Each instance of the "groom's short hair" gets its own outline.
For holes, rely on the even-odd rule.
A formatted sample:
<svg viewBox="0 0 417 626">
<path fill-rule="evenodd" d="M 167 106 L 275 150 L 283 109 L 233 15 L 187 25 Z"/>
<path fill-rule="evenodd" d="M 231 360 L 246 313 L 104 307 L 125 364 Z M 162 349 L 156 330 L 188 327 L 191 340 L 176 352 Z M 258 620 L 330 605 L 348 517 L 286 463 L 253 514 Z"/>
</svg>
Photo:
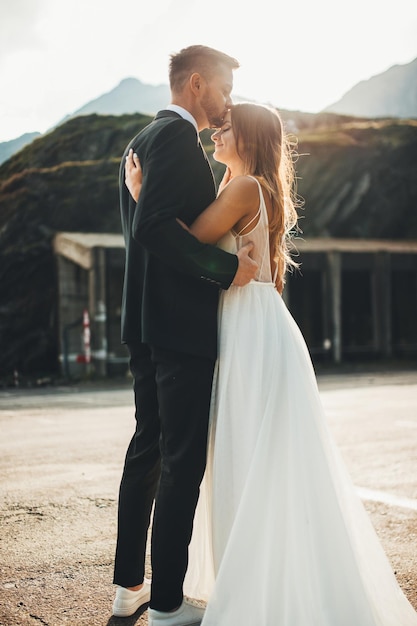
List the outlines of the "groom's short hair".
<svg viewBox="0 0 417 626">
<path fill-rule="evenodd" d="M 239 62 L 234 58 L 222 52 L 207 46 L 199 45 L 194 45 L 183 49 L 179 53 L 175 53 L 170 56 L 169 72 L 169 79 L 171 91 L 176 92 L 180 91 L 191 74 L 197 72 L 203 76 L 208 81 L 220 66 L 233 70 L 239 68 Z"/>
</svg>

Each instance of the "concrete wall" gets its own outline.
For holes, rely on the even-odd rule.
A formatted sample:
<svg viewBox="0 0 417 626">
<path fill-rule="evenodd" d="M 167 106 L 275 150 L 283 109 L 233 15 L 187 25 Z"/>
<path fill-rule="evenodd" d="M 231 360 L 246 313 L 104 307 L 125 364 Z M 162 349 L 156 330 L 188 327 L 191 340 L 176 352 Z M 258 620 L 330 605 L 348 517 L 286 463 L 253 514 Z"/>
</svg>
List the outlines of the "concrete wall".
<svg viewBox="0 0 417 626">
<path fill-rule="evenodd" d="M 406 253 L 402 254 L 380 251 L 368 252 L 342 252 L 333 250 L 320 252 L 303 251 L 300 255 L 301 271 L 288 276 L 285 298 L 289 308 L 301 329 L 314 359 L 324 359 L 337 362 L 367 358 L 416 358 L 417 351 L 417 254 Z"/>
<path fill-rule="evenodd" d="M 99 246 L 90 246 L 87 261 L 84 256 L 77 258 L 74 254 L 65 252 L 66 256 L 58 252 L 56 256 L 57 262 L 57 281 L 60 359 L 63 375 L 70 378 L 97 376 L 101 377 L 126 375 L 128 370 L 128 354 L 126 348 L 120 342 L 120 313 L 124 266 L 124 250 L 119 248 L 107 248 Z M 86 327 L 86 315 L 90 325 Z"/>
</svg>

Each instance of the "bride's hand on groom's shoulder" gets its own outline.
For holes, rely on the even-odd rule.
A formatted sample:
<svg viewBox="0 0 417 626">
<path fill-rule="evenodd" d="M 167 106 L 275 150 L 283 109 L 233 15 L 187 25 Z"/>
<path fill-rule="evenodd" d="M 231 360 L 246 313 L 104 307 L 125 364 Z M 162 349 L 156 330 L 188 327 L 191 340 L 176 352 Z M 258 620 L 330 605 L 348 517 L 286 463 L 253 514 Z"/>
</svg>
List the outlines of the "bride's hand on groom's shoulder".
<svg viewBox="0 0 417 626">
<path fill-rule="evenodd" d="M 131 147 L 126 157 L 125 168 L 125 183 L 130 193 L 137 203 L 139 196 L 142 184 L 142 172 L 140 163 L 138 155 L 134 153 Z"/>
</svg>

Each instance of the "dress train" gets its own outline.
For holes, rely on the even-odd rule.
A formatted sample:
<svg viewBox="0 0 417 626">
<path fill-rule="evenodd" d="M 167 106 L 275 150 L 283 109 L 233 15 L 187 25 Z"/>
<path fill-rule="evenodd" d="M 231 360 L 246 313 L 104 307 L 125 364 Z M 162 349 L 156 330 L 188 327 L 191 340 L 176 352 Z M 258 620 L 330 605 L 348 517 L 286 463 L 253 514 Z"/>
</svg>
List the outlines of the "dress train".
<svg viewBox="0 0 417 626">
<path fill-rule="evenodd" d="M 400 588 L 367 513 L 356 491 L 328 428 L 310 356 L 299 328 L 271 281 L 253 281 L 244 288 L 232 287 L 221 295 L 219 310 L 219 355 L 214 378 L 207 468 L 201 489 L 190 550 L 190 563 L 184 587 L 186 595 L 208 601 L 203 626 L 417 626 L 417 615 Z M 261 196 L 260 220 L 249 238 L 262 237 L 266 249 L 267 219 Z M 228 236 L 228 247 L 245 244 L 245 239 Z M 261 251 L 262 239 L 254 247 Z"/>
</svg>

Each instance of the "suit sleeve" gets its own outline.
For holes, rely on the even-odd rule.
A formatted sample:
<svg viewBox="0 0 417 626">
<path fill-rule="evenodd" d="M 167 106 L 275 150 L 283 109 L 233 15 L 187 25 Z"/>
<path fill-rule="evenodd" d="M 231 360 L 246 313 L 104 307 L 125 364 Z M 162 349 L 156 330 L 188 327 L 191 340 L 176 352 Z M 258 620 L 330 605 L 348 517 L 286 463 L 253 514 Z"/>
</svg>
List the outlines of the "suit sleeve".
<svg viewBox="0 0 417 626">
<path fill-rule="evenodd" d="M 189 124 L 171 124 L 161 133 L 146 154 L 139 154 L 143 168 L 143 177 L 141 193 L 135 209 L 133 221 L 133 238 L 151 252 L 176 270 L 215 284 L 226 290 L 232 282 L 238 267 L 237 255 L 230 254 L 214 246 L 202 243 L 180 225 L 175 218 L 184 216 L 184 201 L 188 197 L 187 186 L 197 182 L 190 179 L 190 164 L 195 156 L 196 138 L 194 128 Z"/>
</svg>

